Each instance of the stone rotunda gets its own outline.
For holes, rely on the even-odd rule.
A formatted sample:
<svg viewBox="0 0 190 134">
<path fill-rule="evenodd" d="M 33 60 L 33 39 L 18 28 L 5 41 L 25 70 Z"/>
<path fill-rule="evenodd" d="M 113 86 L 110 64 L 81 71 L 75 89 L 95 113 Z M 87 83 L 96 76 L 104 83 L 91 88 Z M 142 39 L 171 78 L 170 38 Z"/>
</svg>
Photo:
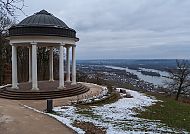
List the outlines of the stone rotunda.
<svg viewBox="0 0 190 134">
<path fill-rule="evenodd" d="M 83 87 L 83 92 L 87 91 L 81 84 L 77 84 L 76 79 L 76 42 L 80 40 L 76 36 L 76 31 L 68 27 L 64 22 L 45 10 L 41 10 L 41 11 L 34 14 L 26 18 L 16 25 L 12 26 L 9 30 L 9 35 L 8 39 L 12 48 L 12 87 L 9 89 L 12 91 L 18 91 L 28 86 L 27 84 L 31 83 L 31 88 L 29 92 L 32 93 L 32 91 L 40 91 L 39 84 L 37 76 L 37 51 L 38 47 L 45 47 L 50 50 L 49 57 L 49 80 L 43 85 L 46 85 L 54 81 L 53 68 L 53 58 L 54 48 L 58 48 L 59 52 L 59 80 L 57 86 L 52 88 L 52 90 L 60 91 L 65 90 L 60 94 L 65 94 L 62 96 L 70 96 L 68 91 L 68 95 L 65 95 L 68 88 L 72 93 L 72 89 L 77 89 L 77 87 Z M 29 82 L 23 84 L 18 82 L 17 73 L 17 46 L 28 47 L 29 51 L 29 79 L 28 77 Z M 64 76 L 64 49 L 66 49 L 66 81 L 65 83 Z M 70 49 L 72 49 L 72 71 L 70 65 Z M 81 92 L 77 93 L 78 94 Z"/>
</svg>

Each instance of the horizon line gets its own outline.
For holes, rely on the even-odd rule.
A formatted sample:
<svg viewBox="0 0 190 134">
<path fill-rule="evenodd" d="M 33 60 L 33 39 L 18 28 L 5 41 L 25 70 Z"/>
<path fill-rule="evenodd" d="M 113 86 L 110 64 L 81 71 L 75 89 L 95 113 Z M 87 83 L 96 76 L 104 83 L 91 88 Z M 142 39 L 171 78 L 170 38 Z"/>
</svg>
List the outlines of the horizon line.
<svg viewBox="0 0 190 134">
<path fill-rule="evenodd" d="M 166 59 L 160 58 L 138 58 L 140 59 L 136 58 L 135 59 L 131 58 L 125 58 L 127 59 L 123 58 L 108 58 L 110 59 L 106 58 L 105 59 L 101 58 L 103 59 L 76 59 L 79 60 L 190 60 L 190 59 L 186 58 L 188 59 L 182 58 L 164 58 Z"/>
</svg>

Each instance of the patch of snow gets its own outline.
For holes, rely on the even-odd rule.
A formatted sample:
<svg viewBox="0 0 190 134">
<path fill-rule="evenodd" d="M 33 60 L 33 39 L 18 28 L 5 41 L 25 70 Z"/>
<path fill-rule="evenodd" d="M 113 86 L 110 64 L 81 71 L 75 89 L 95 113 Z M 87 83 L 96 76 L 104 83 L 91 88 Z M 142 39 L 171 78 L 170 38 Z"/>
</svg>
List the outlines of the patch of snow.
<svg viewBox="0 0 190 134">
<path fill-rule="evenodd" d="M 127 93 L 134 97 L 132 98 L 126 98 L 120 99 L 116 102 L 111 104 L 108 104 L 98 108 L 94 109 L 94 112 L 98 114 L 103 115 L 102 117 L 105 119 L 111 119 L 113 118 L 117 120 L 121 120 L 125 118 L 129 119 L 134 118 L 133 116 L 137 114 L 132 110 L 135 108 L 139 110 L 143 110 L 143 107 L 148 106 L 152 106 L 150 105 L 156 104 L 154 103 L 158 101 L 156 100 L 135 91 L 125 89 Z M 107 114 L 108 112 L 113 113 L 111 114 Z"/>
<path fill-rule="evenodd" d="M 169 127 L 164 124 L 161 123 L 157 120 L 153 121 L 136 117 L 134 116 L 138 114 L 134 111 L 137 110 L 145 110 L 144 107 L 150 106 L 154 104 L 159 101 L 154 98 L 155 97 L 150 97 L 136 91 L 121 88 L 117 88 L 118 91 L 122 89 L 123 90 L 127 90 L 125 91 L 133 97 L 134 98 L 124 98 L 120 99 L 114 103 L 110 104 L 107 104 L 103 106 L 99 106 L 91 107 L 91 109 L 83 109 L 80 111 L 81 109 L 77 109 L 76 107 L 72 106 L 54 107 L 54 111 L 61 115 L 58 117 L 54 117 L 61 121 L 65 122 L 64 120 L 66 117 L 68 123 L 71 125 L 75 120 L 89 122 L 91 122 L 97 126 L 103 127 L 107 129 L 107 134 L 129 134 L 133 133 L 137 134 L 150 133 L 148 134 L 161 133 L 188 133 L 184 131 L 180 131 Z M 83 112 L 83 111 L 87 111 L 88 112 Z M 92 113 L 90 114 L 87 113 Z"/>
</svg>

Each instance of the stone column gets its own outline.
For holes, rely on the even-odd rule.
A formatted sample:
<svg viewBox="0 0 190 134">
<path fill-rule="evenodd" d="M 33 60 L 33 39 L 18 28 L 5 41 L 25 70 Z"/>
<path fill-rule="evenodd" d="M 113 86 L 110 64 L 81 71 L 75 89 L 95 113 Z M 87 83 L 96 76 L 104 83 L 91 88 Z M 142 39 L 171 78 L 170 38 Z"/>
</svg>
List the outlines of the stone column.
<svg viewBox="0 0 190 134">
<path fill-rule="evenodd" d="M 62 43 L 60 46 L 59 64 L 59 85 L 58 89 L 63 89 L 64 87 L 64 48 Z"/>
<path fill-rule="evenodd" d="M 12 45 L 12 88 L 14 89 L 18 89 L 18 85 L 17 70 L 17 49 L 15 45 L 14 44 L 10 44 Z"/>
<path fill-rule="evenodd" d="M 70 82 L 70 53 L 69 49 L 70 51 L 70 46 L 67 46 L 66 49 L 66 56 L 67 66 L 66 70 L 67 68 L 67 72 L 66 81 L 69 82 Z"/>
<path fill-rule="evenodd" d="M 50 75 L 49 81 L 54 81 L 53 72 L 53 47 L 50 47 L 49 61 L 49 75 L 50 73 L 49 77 Z"/>
<path fill-rule="evenodd" d="M 33 48 L 29 47 L 29 82 L 32 82 L 32 49 Z"/>
<path fill-rule="evenodd" d="M 75 53 L 76 49 L 76 45 L 73 45 L 72 48 L 72 84 L 76 84 L 76 51 Z"/>
<path fill-rule="evenodd" d="M 37 43 L 31 43 L 32 47 L 32 90 L 40 90 L 38 89 L 37 74 Z"/>
</svg>

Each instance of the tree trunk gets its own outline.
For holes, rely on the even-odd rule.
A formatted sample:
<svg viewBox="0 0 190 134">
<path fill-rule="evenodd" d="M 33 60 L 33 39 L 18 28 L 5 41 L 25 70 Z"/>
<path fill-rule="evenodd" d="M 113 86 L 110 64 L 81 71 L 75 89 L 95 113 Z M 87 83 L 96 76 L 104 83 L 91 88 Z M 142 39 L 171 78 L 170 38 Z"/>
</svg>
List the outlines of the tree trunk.
<svg viewBox="0 0 190 134">
<path fill-rule="evenodd" d="M 181 91 L 181 89 L 182 83 L 180 83 L 177 93 L 175 100 L 178 101 Z"/>
</svg>

